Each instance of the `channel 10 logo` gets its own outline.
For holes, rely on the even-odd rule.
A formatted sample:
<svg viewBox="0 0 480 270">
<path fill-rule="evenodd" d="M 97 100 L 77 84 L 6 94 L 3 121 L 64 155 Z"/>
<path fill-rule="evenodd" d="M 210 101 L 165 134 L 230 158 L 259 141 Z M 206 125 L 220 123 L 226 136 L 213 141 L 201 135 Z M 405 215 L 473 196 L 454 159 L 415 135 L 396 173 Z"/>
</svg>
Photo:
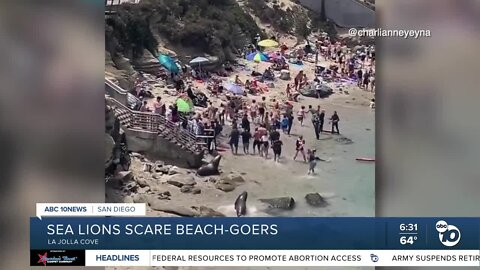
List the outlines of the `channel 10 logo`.
<svg viewBox="0 0 480 270">
<path fill-rule="evenodd" d="M 436 223 L 436 229 L 439 233 L 439 238 L 441 243 L 446 246 L 451 247 L 457 245 L 460 240 L 461 236 L 461 232 L 460 231 L 456 226 L 447 224 L 447 222 L 443 220 L 441 220 Z"/>
</svg>

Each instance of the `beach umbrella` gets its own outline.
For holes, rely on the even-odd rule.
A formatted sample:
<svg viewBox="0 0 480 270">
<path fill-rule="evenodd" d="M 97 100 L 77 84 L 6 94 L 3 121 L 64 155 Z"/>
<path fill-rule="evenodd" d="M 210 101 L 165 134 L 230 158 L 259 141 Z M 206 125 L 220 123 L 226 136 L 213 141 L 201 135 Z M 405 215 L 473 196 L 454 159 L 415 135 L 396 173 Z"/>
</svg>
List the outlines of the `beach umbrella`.
<svg viewBox="0 0 480 270">
<path fill-rule="evenodd" d="M 280 44 L 274 40 L 270 39 L 266 39 L 261 41 L 257 44 L 260 46 L 263 47 L 276 47 Z"/>
<path fill-rule="evenodd" d="M 225 85 L 225 89 L 230 92 L 238 95 L 242 95 L 243 94 L 243 90 L 241 86 L 230 82 Z"/>
<path fill-rule="evenodd" d="M 169 71 L 173 73 L 178 73 L 180 69 L 179 68 L 175 61 L 170 57 L 167 55 L 163 54 L 159 56 L 158 59 L 161 65 L 167 69 Z"/>
<path fill-rule="evenodd" d="M 255 52 L 246 56 L 246 59 L 250 61 L 260 62 L 263 61 L 265 62 L 269 60 L 269 57 L 263 53 L 259 52 Z"/>
<path fill-rule="evenodd" d="M 198 65 L 205 64 L 210 62 L 207 58 L 203 57 L 197 57 L 193 59 L 189 62 L 189 64 L 194 65 Z"/>
<path fill-rule="evenodd" d="M 180 98 L 179 97 L 176 101 L 176 104 L 179 112 L 186 113 L 191 112 L 193 108 L 193 105 L 188 102 L 187 100 Z"/>
</svg>

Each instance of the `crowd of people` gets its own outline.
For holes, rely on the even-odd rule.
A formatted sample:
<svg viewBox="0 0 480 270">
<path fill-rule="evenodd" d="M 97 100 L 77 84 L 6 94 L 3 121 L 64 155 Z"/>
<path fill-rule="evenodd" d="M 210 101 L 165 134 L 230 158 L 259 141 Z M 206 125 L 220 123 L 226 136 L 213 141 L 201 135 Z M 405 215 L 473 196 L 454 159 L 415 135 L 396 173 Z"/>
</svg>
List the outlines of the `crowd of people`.
<svg viewBox="0 0 480 270">
<path fill-rule="evenodd" d="M 287 102 L 281 110 L 276 101 L 272 106 L 266 106 L 266 98 L 262 97 L 261 103 L 252 100 L 251 104 L 245 106 L 240 120 L 235 115 L 231 118 L 227 114 L 227 120 L 231 120 L 231 131 L 228 137 L 228 144 L 233 155 L 238 155 L 239 146 L 241 142 L 244 155 L 257 155 L 266 159 L 273 155 L 273 162 L 279 162 L 282 157 L 282 150 L 284 143 L 281 139 L 282 135 L 289 136 L 295 121 L 293 106 Z M 331 131 L 324 130 L 325 116 L 325 110 L 319 106 L 315 109 L 310 105 L 307 110 L 303 105 L 297 112 L 297 122 L 302 126 L 307 118 L 311 119 L 313 130 L 317 139 L 320 140 L 320 134 L 324 132 L 335 134 L 339 134 L 339 123 L 340 119 L 336 110 L 330 117 Z M 299 136 L 295 143 L 295 153 L 293 160 L 300 156 L 309 166 L 308 173 L 314 173 L 317 160 L 321 160 L 316 155 L 316 149 L 307 149 L 305 140 L 303 136 Z"/>
<path fill-rule="evenodd" d="M 334 77 L 339 77 L 348 78 L 356 81 L 358 86 L 363 89 L 373 92 L 375 91 L 375 48 L 373 45 L 367 46 L 358 46 L 352 49 L 348 48 L 340 42 L 333 42 L 327 37 L 323 37 L 316 42 L 317 54 L 317 60 L 319 54 L 323 57 L 325 61 L 330 61 L 336 63 L 323 71 L 326 75 L 330 75 Z"/>
<path fill-rule="evenodd" d="M 292 101 L 298 101 L 299 90 L 313 83 L 315 89 L 320 90 L 327 77 L 331 76 L 351 79 L 356 81 L 358 87 L 375 92 L 375 48 L 370 46 L 354 51 L 347 49 L 339 42 L 332 42 L 326 37 L 321 37 L 316 43 L 314 47 L 295 54 L 296 60 L 301 61 L 313 52 L 318 61 L 319 56 L 335 64 L 316 73 L 314 78 L 310 81 L 305 72 L 300 70 L 286 88 L 287 102 L 273 99 L 268 102 L 266 97 L 262 96 L 259 101 L 247 98 L 246 94 L 263 95 L 267 90 L 259 83 L 270 80 L 275 80 L 274 72 L 288 67 L 286 49 L 277 52 L 278 58 L 262 73 L 252 72 L 252 78 L 243 82 L 237 74 L 233 83 L 242 87 L 246 90 L 243 95 L 237 96 L 227 94 L 220 105 L 216 106 L 203 95 L 194 92 L 192 81 L 199 80 L 207 80 L 207 88 L 212 96 L 216 97 L 229 92 L 224 85 L 221 78 L 217 79 L 209 72 L 193 68 L 189 73 L 185 70 L 180 74 L 172 74 L 158 78 L 173 83 L 178 97 L 191 100 L 193 104 L 205 108 L 198 110 L 193 109 L 189 114 L 179 112 L 176 102 L 167 105 L 160 96 L 155 97 L 151 94 L 148 83 L 142 75 L 135 83 L 135 88 L 130 92 L 138 98 L 140 102 L 134 109 L 143 112 L 158 114 L 177 124 L 177 126 L 194 134 L 199 141 L 203 141 L 210 153 L 220 148 L 222 138 L 227 139 L 231 152 L 236 156 L 241 142 L 244 155 L 258 155 L 267 159 L 273 155 L 273 162 L 278 162 L 283 158 L 281 149 L 285 146 L 281 136 L 289 136 L 295 121 L 302 127 L 309 118 L 315 137 L 318 141 L 322 133 L 340 134 L 339 127 L 340 118 L 336 110 L 327 118 L 326 111 L 318 106 L 317 108 L 301 106 L 295 113 Z M 309 165 L 308 173 L 315 173 L 316 161 L 320 160 L 316 155 L 316 150 L 307 148 L 305 139 L 299 135 L 294 145 L 295 153 L 293 160 L 300 158 Z M 222 66 L 222 72 L 228 74 L 234 70 L 232 64 L 228 63 Z M 258 46 L 252 46 L 245 50 L 244 55 L 259 50 Z M 230 122 L 229 134 L 223 134 L 227 121 Z M 332 129 L 325 130 L 327 120 Z M 375 102 L 373 98 L 370 107 L 375 109 Z M 146 102 L 150 97 L 154 99 L 153 103 Z"/>
</svg>

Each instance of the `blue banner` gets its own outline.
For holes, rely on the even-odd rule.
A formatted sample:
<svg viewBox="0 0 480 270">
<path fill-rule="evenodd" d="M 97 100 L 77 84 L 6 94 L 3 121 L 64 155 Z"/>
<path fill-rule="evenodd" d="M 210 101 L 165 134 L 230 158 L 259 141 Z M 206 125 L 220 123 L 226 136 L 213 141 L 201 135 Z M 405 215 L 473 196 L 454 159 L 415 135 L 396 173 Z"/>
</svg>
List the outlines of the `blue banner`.
<svg viewBox="0 0 480 270">
<path fill-rule="evenodd" d="M 139 218 L 107 217 L 98 218 L 82 217 L 60 217 L 39 219 L 33 216 L 30 221 L 30 248 L 37 250 L 51 250 L 55 249 L 74 250 L 113 250 L 117 249 L 140 250 L 184 250 L 188 249 L 207 250 L 337 250 L 365 250 L 410 249 L 429 250 L 450 249 L 479 250 L 479 219 L 475 218 L 165 218 L 143 217 Z"/>
</svg>

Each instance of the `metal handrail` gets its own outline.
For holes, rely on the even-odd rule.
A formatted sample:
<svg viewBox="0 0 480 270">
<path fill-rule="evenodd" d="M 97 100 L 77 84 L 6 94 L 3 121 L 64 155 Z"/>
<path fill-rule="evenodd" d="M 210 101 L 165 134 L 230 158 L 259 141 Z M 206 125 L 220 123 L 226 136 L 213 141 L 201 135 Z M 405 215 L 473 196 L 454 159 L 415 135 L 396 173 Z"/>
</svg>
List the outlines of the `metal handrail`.
<svg viewBox="0 0 480 270">
<path fill-rule="evenodd" d="M 169 120 L 165 117 L 161 115 L 153 113 L 134 111 L 129 108 L 117 100 L 110 97 L 108 100 L 114 103 L 114 105 L 119 107 L 124 111 L 128 112 L 128 119 L 126 119 L 129 124 L 129 128 L 133 129 L 137 129 L 148 132 L 159 134 L 164 132 L 164 130 L 171 131 L 175 136 L 170 139 L 174 139 L 183 146 L 186 147 L 192 151 L 197 151 L 201 150 L 199 144 L 197 144 L 197 137 L 192 133 L 188 131 L 183 129 L 176 123 Z"/>
<path fill-rule="evenodd" d="M 117 92 L 117 93 L 126 95 L 128 92 L 128 91 L 122 88 L 107 78 L 105 78 L 105 81 L 107 85 L 111 87 L 111 88 Z"/>
</svg>

